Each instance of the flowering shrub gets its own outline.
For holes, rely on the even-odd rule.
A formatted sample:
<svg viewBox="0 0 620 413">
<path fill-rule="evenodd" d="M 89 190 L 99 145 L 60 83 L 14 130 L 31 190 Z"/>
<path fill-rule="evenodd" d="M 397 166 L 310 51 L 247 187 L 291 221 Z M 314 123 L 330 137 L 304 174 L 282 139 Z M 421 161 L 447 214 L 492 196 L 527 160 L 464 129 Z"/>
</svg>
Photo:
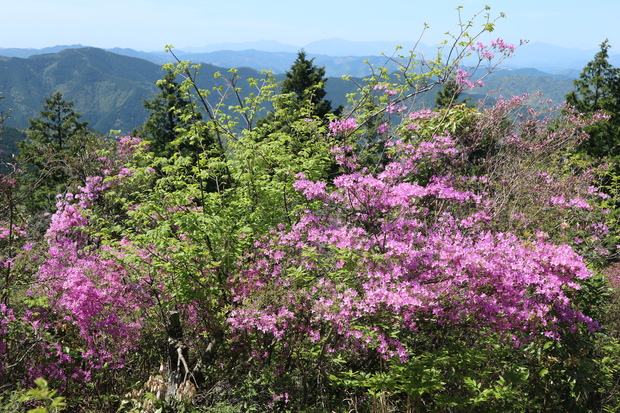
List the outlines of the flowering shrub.
<svg viewBox="0 0 620 413">
<path fill-rule="evenodd" d="M 562 117 L 540 119 L 541 111 L 521 111 L 527 96 L 505 100 L 484 111 L 454 108 L 463 124 L 451 127 L 454 133 L 430 134 L 441 127 L 444 113 L 427 111 L 409 113 L 395 130 L 406 131 L 406 139 L 386 138 L 386 163 L 371 168 L 360 163 L 353 146 L 336 146 L 331 150 L 344 173 L 330 182 L 309 180 L 301 173 L 293 186 L 316 205 L 302 212 L 292 227 L 281 225 L 255 244 L 255 249 L 245 260 L 246 268 L 229 284 L 235 306 L 227 317 L 237 346 L 250 352 L 257 368 L 271 369 L 277 377 L 287 374 L 285 359 L 294 354 L 306 374 L 343 376 L 343 366 L 397 361 L 413 372 L 423 354 L 418 346 L 440 332 L 452 331 L 455 337 L 467 331 L 485 332 L 522 350 L 541 341 L 558 342 L 568 334 L 598 331 L 599 325 L 574 299 L 592 276 L 583 256 L 604 257 L 607 228 L 601 223 L 606 213 L 596 206 L 607 196 L 592 186 L 593 171 L 571 169 L 561 155 L 583 139 L 582 128 L 591 122 L 569 111 Z M 369 386 L 365 369 L 351 384 Z M 408 396 L 431 389 L 409 385 Z M 246 348 L 250 336 L 255 345 Z M 450 345 L 462 346 L 459 338 Z M 575 243 L 582 236 L 587 243 Z"/>
<path fill-rule="evenodd" d="M 597 328 L 596 322 L 572 308 L 566 291 L 579 289 L 579 281 L 591 276 L 582 258 L 568 246 L 549 243 L 543 233 L 522 240 L 514 234 L 494 231 L 488 206 L 490 202 L 485 193 L 459 189 L 450 176 L 436 177 L 424 186 L 412 181 L 417 166 L 440 154 L 458 156 L 453 140 L 437 138 L 436 147 L 396 144 L 393 149 L 402 156 L 388 164 L 377 176 L 357 172 L 337 177 L 331 190 L 324 184 L 300 179 L 294 186 L 310 198 L 322 200 L 324 207 L 317 211 L 306 211 L 292 230 L 279 231 L 274 237 L 257 244 L 249 266 L 232 285 L 241 307 L 232 311 L 229 320 L 234 330 L 264 332 L 277 338 L 304 335 L 310 342 L 324 340 L 329 334 L 328 350 L 335 351 L 341 346 L 376 350 L 387 357 L 398 356 L 405 360 L 408 354 L 403 343 L 398 338 L 402 329 L 416 331 L 420 325 L 429 323 L 450 324 L 473 323 L 480 328 L 489 327 L 518 341 L 540 333 L 557 338 L 559 328 L 583 323 L 592 330 Z M 275 294 L 280 299 L 269 305 L 269 298 Z"/>
<path fill-rule="evenodd" d="M 125 363 L 124 357 L 135 348 L 140 340 L 141 317 L 142 310 L 149 305 L 149 298 L 139 280 L 130 279 L 125 268 L 115 258 L 120 251 L 100 244 L 99 236 L 94 234 L 94 226 L 90 219 L 93 205 L 101 202 L 102 192 L 129 175 L 121 166 L 135 153 L 125 138 L 119 142 L 120 151 L 111 158 L 102 156 L 99 160 L 107 172 L 119 171 L 118 177 L 108 181 L 101 177 L 90 177 L 77 192 L 58 196 L 57 211 L 52 215 L 50 224 L 44 238 L 45 250 L 41 253 L 34 243 L 25 243 L 18 257 L 23 261 L 30 261 L 39 265 L 26 293 L 28 305 L 18 312 L 2 303 L 0 342 L 6 334 L 14 340 L 21 335 L 32 338 L 33 344 L 23 356 L 19 368 L 27 371 L 28 380 L 40 377 L 57 380 L 63 386 L 91 381 L 94 373 L 103 368 L 122 368 Z M 9 233 L 24 238 L 25 232 L 15 227 Z M 0 356 L 8 350 L 4 341 L 0 346 Z M 17 355 L 14 341 L 11 357 Z"/>
</svg>

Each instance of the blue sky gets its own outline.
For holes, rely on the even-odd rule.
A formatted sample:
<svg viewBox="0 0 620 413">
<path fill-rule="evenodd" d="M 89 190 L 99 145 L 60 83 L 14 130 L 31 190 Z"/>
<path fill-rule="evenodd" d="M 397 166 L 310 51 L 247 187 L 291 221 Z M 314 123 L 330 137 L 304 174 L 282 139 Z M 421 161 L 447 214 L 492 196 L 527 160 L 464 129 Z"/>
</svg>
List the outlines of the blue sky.
<svg viewBox="0 0 620 413">
<path fill-rule="evenodd" d="M 418 38 L 425 22 L 430 25 L 422 41 L 428 44 L 436 44 L 445 38 L 444 32 L 457 30 L 458 19 L 457 6 L 462 6 L 461 15 L 466 21 L 488 4 L 494 17 L 502 11 L 507 17 L 498 21 L 494 35 L 516 44 L 521 38 L 560 46 L 594 50 L 608 37 L 613 51 L 620 50 L 620 0 L 593 0 L 588 2 L 572 0 L 445 0 L 356 0 L 314 0 L 310 1 L 286 0 L 0 0 L 0 47 L 39 48 L 57 45 L 79 44 L 104 48 L 123 47 L 146 51 L 161 51 L 168 43 L 179 49 L 190 46 L 197 47 L 215 43 L 272 40 L 301 47 L 313 41 L 334 38 L 356 41 L 411 41 Z"/>
</svg>

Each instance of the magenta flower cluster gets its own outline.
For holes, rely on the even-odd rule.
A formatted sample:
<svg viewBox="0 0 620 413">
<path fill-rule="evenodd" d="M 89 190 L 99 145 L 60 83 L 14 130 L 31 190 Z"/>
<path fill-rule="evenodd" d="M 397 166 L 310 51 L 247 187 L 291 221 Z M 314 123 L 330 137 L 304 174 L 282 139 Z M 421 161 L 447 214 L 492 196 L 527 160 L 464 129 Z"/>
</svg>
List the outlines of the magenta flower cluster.
<svg viewBox="0 0 620 413">
<path fill-rule="evenodd" d="M 460 155 L 455 142 L 448 137 L 436 137 L 433 141 L 415 146 L 396 142 L 393 148 L 393 160 L 378 174 L 355 172 L 339 176 L 331 187 L 324 182 L 313 182 L 300 177 L 294 187 L 310 199 L 321 201 L 324 207 L 304 213 L 293 227 L 259 243 L 247 269 L 231 286 L 239 307 L 232 311 L 228 320 L 234 331 L 268 334 L 283 340 L 303 333 L 309 342 L 322 342 L 329 351 L 342 347 L 376 351 L 386 357 L 408 357 L 405 344 L 399 340 L 399 331 L 415 331 L 423 325 L 468 323 L 479 328 L 489 328 L 514 339 L 516 344 L 538 333 L 557 338 L 560 328 L 583 324 L 592 330 L 599 328 L 597 323 L 571 306 L 568 292 L 580 289 L 579 281 L 592 276 L 582 257 L 569 246 L 552 244 L 543 232 L 524 240 L 512 233 L 493 230 L 492 203 L 483 187 L 493 184 L 483 177 L 468 179 L 484 189 L 479 191 L 462 189 L 458 179 L 447 175 L 434 177 L 424 185 L 411 180 L 419 167 L 440 157 L 450 156 L 457 160 Z M 589 208 L 588 204 L 577 198 L 562 201 L 554 198 L 553 205 L 562 208 Z M 278 296 L 277 301 L 269 301 L 269 296 Z"/>
<path fill-rule="evenodd" d="M 484 86 L 483 82 L 480 80 L 473 82 L 471 80 L 472 75 L 467 71 L 459 68 L 455 72 L 455 78 L 458 84 L 466 86 L 469 88 L 481 87 Z"/>
<path fill-rule="evenodd" d="M 45 254 L 36 274 L 36 280 L 29 292 L 30 296 L 46 298 L 44 307 L 26 313 L 22 321 L 29 325 L 40 343 L 38 351 L 31 354 L 36 358 L 23 361 L 28 365 L 31 378 L 42 377 L 66 380 L 89 381 L 93 372 L 104 367 L 119 368 L 124 366 L 126 354 L 136 348 L 141 336 L 141 328 L 143 309 L 150 305 L 143 281 L 131 279 L 125 267 L 117 258 L 123 252 L 101 244 L 100 240 L 92 234 L 92 224 L 89 218 L 91 208 L 113 183 L 121 181 L 130 174 L 121 166 L 136 151 L 130 147 L 138 143 L 135 139 L 123 139 L 119 143 L 121 157 L 107 166 L 116 166 L 118 174 L 116 178 L 106 179 L 98 176 L 87 178 L 84 186 L 76 194 L 70 193 L 58 197 L 57 210 L 52 216 L 45 238 L 47 244 Z M 55 340 L 50 341 L 46 334 L 50 331 L 56 331 Z M 10 310 L 3 309 L 4 321 L 11 316 Z M 38 360 L 43 356 L 48 360 L 45 364 Z M 79 343 L 78 349 L 74 348 L 75 343 Z"/>
<path fill-rule="evenodd" d="M 332 120 L 329 125 L 329 135 L 334 136 L 344 134 L 348 132 L 353 131 L 357 127 L 356 118 L 348 118 L 343 120 Z"/>
</svg>

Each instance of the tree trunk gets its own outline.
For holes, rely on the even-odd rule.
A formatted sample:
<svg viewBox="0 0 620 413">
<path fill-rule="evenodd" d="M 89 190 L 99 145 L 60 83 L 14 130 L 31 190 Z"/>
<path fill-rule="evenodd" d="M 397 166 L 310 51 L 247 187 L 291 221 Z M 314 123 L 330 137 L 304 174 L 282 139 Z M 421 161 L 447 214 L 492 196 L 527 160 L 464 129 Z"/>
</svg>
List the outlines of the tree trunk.
<svg viewBox="0 0 620 413">
<path fill-rule="evenodd" d="M 187 347 L 182 344 L 183 333 L 180 321 L 180 314 L 176 311 L 170 311 L 167 329 L 168 337 L 168 344 L 167 367 L 168 367 L 166 401 L 170 401 L 178 398 L 178 390 L 180 385 L 189 379 L 189 371 L 187 363 L 188 355 Z"/>
</svg>

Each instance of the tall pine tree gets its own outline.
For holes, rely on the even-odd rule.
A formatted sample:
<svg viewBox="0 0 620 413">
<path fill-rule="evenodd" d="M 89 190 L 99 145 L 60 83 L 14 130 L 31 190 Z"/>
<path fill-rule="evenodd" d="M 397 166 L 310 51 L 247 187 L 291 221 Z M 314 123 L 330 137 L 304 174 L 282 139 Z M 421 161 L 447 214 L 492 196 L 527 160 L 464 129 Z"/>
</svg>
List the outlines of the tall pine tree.
<svg viewBox="0 0 620 413">
<path fill-rule="evenodd" d="M 56 194 L 61 193 L 73 183 L 78 183 L 85 178 L 89 164 L 86 160 L 93 151 L 97 149 L 99 139 L 94 137 L 88 128 L 88 122 L 79 121 L 82 115 L 73 109 L 74 105 L 73 101 L 66 101 L 59 91 L 47 97 L 38 118 L 28 120 L 30 125 L 27 131 L 27 139 L 18 144 L 19 154 L 19 162 L 27 172 L 27 180 L 31 189 L 28 204 L 33 210 L 54 210 Z"/>
<path fill-rule="evenodd" d="M 322 118 L 329 113 L 332 112 L 331 101 L 324 99 L 327 93 L 324 88 L 327 78 L 325 78 L 325 67 L 319 67 L 314 64 L 314 58 L 308 60 L 305 52 L 302 48 L 289 71 L 285 72 L 286 78 L 282 84 L 281 93 L 294 93 L 296 97 L 296 102 L 300 105 L 311 104 L 311 115 Z"/>
<path fill-rule="evenodd" d="M 66 150 L 74 137 L 86 133 L 88 122 L 80 122 L 81 115 L 73 110 L 74 103 L 71 101 L 65 101 L 61 93 L 57 92 L 46 98 L 45 102 L 39 114 L 39 118 L 33 119 L 29 119 L 29 126 L 27 133 L 29 140 L 29 144 L 59 151 Z M 24 150 L 28 149 L 24 146 Z"/>
<path fill-rule="evenodd" d="M 324 88 L 327 78 L 325 78 L 325 68 L 316 66 L 313 59 L 308 60 L 305 52 L 302 48 L 281 85 L 281 95 L 274 100 L 274 110 L 270 111 L 266 116 L 258 121 L 253 133 L 256 142 L 282 140 L 286 142 L 283 149 L 293 154 L 297 154 L 308 146 L 308 142 L 316 139 L 316 135 L 307 131 L 295 123 L 312 118 L 316 118 L 327 124 L 326 115 L 330 113 L 338 115 L 342 108 L 332 111 L 331 102 L 325 99 L 327 93 Z"/>
<path fill-rule="evenodd" d="M 592 114 L 600 109 L 612 117 L 606 122 L 600 122 L 588 128 L 589 139 L 581 144 L 578 151 L 596 158 L 608 157 L 613 158 L 620 156 L 620 69 L 614 68 L 609 61 L 609 52 L 610 46 L 607 39 L 600 46 L 600 51 L 595 55 L 594 59 L 585 66 L 578 80 L 574 80 L 575 90 L 566 95 L 566 102 L 577 109 L 580 113 Z"/>
<path fill-rule="evenodd" d="M 192 124 L 202 119 L 201 113 L 194 110 L 192 102 L 184 96 L 173 72 L 168 70 L 162 79 L 156 83 L 160 91 L 152 100 L 144 102 L 144 106 L 150 113 L 139 134 L 142 138 L 149 141 L 151 151 L 157 156 L 169 158 L 176 152 L 184 152 L 192 149 L 189 143 L 180 138 Z"/>
</svg>

